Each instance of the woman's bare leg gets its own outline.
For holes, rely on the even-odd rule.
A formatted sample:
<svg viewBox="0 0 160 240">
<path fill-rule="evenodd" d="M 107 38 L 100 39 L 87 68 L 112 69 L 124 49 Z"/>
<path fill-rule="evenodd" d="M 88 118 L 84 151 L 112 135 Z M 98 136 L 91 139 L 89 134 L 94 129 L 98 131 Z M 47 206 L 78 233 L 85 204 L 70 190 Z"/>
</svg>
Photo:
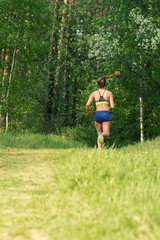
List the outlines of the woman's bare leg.
<svg viewBox="0 0 160 240">
<path fill-rule="evenodd" d="M 105 139 L 107 139 L 110 135 L 110 121 L 106 122 L 103 122 L 102 125 L 102 133 Z"/>
<path fill-rule="evenodd" d="M 102 133 L 102 123 L 99 123 L 95 121 L 95 125 L 97 132 L 99 129 Z M 99 151 L 100 150 L 102 149 L 102 145 L 103 144 L 99 143 L 98 138 L 97 136 L 97 141 Z"/>
</svg>

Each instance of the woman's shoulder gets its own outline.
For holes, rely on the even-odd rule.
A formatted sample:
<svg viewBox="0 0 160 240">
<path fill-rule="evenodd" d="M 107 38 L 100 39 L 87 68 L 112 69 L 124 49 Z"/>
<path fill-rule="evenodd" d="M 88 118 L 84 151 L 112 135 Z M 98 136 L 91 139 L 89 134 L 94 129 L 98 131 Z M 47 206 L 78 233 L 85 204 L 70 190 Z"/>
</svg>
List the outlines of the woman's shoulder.
<svg viewBox="0 0 160 240">
<path fill-rule="evenodd" d="M 109 95 L 112 95 L 112 92 L 108 90 L 104 91 Z"/>
</svg>

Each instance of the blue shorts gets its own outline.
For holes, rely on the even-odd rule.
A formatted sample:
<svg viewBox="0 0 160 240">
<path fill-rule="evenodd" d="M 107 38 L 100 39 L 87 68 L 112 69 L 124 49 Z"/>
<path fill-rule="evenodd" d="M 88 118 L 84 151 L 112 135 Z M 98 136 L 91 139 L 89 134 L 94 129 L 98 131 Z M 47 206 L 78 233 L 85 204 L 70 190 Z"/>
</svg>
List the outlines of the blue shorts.
<svg viewBox="0 0 160 240">
<path fill-rule="evenodd" d="M 98 122 L 99 123 L 111 121 L 111 115 L 110 111 L 105 111 L 107 110 L 103 111 L 96 111 L 94 115 L 94 121 Z"/>
</svg>

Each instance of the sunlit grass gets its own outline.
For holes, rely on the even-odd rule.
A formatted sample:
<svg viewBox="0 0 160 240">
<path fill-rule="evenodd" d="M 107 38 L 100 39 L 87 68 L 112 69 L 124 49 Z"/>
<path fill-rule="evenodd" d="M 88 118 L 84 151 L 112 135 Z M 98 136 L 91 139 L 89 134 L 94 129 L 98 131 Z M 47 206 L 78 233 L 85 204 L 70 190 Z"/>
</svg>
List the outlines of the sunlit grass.
<svg viewBox="0 0 160 240">
<path fill-rule="evenodd" d="M 100 151 L 96 149 L 31 149 L 13 149 L 9 148 L 0 150 L 0 210 L 1 214 L 0 221 L 0 239 L 11 240 L 35 239 L 40 240 L 122 240 L 130 240 L 135 239 L 146 240 L 159 239 L 160 219 L 160 137 L 155 140 L 121 149 L 111 149 Z"/>
</svg>

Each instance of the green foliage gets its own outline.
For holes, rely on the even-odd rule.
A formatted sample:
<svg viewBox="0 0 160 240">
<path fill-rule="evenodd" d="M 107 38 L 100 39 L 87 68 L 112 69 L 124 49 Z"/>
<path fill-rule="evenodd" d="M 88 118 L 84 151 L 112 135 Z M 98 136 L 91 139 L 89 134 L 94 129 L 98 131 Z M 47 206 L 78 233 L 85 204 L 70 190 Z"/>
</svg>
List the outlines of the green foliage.
<svg viewBox="0 0 160 240">
<path fill-rule="evenodd" d="M 92 118 L 92 122 L 88 122 L 87 125 L 84 121 L 83 124 L 75 125 L 77 126 L 70 128 L 72 127 L 64 128 L 62 134 L 63 135 L 75 141 L 78 141 L 84 144 L 86 144 L 91 147 L 96 146 L 97 142 L 97 136 L 96 129 L 95 129 L 93 120 Z"/>
</svg>

